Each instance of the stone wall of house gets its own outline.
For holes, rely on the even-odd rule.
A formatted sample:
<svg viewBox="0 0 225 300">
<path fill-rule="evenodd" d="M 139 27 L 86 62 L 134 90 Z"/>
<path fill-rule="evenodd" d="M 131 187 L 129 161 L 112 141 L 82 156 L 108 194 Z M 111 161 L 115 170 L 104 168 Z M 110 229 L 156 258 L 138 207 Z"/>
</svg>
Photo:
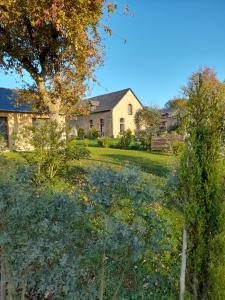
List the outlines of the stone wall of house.
<svg viewBox="0 0 225 300">
<path fill-rule="evenodd" d="M 90 121 L 94 122 L 93 123 L 93 128 L 94 128 L 100 132 L 100 120 L 103 119 L 104 121 L 103 131 L 103 135 L 106 136 L 110 137 L 113 136 L 112 127 L 112 115 L 111 111 L 109 111 L 105 112 L 93 113 L 87 116 L 79 117 L 78 116 L 78 120 L 74 121 L 70 121 L 69 123 L 72 127 L 76 127 L 78 131 L 79 128 L 83 128 L 86 134 L 87 134 L 90 128 Z"/>
<path fill-rule="evenodd" d="M 8 148 L 11 150 L 28 150 L 32 148 L 29 144 L 29 135 L 28 137 L 24 136 L 23 132 L 25 128 L 32 125 L 32 120 L 35 119 L 45 119 L 49 116 L 44 114 L 30 113 L 8 112 L 0 112 L 0 117 L 6 117 L 7 119 L 7 126 L 8 144 Z M 65 123 L 65 117 L 61 115 L 61 121 Z"/>
<path fill-rule="evenodd" d="M 129 129 L 134 133 L 136 128 L 134 120 L 135 115 L 137 111 L 138 110 L 142 108 L 142 106 L 130 90 L 127 93 L 119 103 L 114 107 L 112 111 L 113 121 L 113 136 L 116 137 L 120 134 L 120 120 L 124 118 L 124 126 L 125 130 Z M 131 104 L 132 106 L 132 115 L 128 115 L 128 105 Z"/>
</svg>

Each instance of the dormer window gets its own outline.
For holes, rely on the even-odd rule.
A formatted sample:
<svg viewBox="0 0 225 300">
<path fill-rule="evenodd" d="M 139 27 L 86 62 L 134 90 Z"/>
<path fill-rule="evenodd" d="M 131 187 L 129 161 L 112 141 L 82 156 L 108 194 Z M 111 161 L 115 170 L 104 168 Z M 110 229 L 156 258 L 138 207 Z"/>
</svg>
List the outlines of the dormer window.
<svg viewBox="0 0 225 300">
<path fill-rule="evenodd" d="M 97 101 L 90 100 L 92 101 L 89 102 L 90 106 L 90 112 L 94 112 L 99 105 L 99 102 Z"/>
<path fill-rule="evenodd" d="M 133 113 L 133 108 L 132 104 L 128 104 L 128 115 L 132 115 Z"/>
</svg>

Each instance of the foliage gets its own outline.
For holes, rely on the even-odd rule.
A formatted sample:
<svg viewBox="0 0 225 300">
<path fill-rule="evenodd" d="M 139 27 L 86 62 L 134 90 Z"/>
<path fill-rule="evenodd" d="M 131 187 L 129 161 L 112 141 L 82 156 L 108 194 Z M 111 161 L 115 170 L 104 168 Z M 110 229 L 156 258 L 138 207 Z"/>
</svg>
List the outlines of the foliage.
<svg viewBox="0 0 225 300">
<path fill-rule="evenodd" d="M 174 125 L 174 128 L 171 128 L 171 130 L 175 130 L 181 134 L 185 133 L 184 132 L 183 123 L 184 125 L 184 120 L 186 117 L 188 105 L 188 99 L 186 98 L 176 98 L 169 100 L 165 105 L 166 109 L 167 109 L 171 111 L 171 115 L 177 120 L 177 124 Z"/>
<path fill-rule="evenodd" d="M 67 167 L 71 160 L 77 160 L 89 157 L 89 152 L 87 148 L 83 144 L 79 144 L 74 140 L 68 141 L 65 136 L 65 128 L 54 121 L 47 122 L 48 123 L 30 127 L 25 130 L 24 135 L 28 138 L 28 142 L 33 146 L 34 150 L 32 154 L 29 158 L 29 162 L 37 167 L 37 173 L 36 173 L 38 181 L 42 181 L 46 179 L 51 179 L 56 176 L 59 171 Z M 30 140 L 30 133 L 33 136 Z"/>
<path fill-rule="evenodd" d="M 172 153 L 177 156 L 181 155 L 183 153 L 185 146 L 184 142 L 182 141 L 172 141 L 171 144 Z"/>
<path fill-rule="evenodd" d="M 99 137 L 99 133 L 96 128 L 93 128 L 89 129 L 89 130 L 87 135 L 88 139 L 97 139 Z"/>
<path fill-rule="evenodd" d="M 129 130 L 126 130 L 120 138 L 119 143 L 118 141 L 117 147 L 123 149 L 128 149 L 133 139 L 133 136 L 131 130 L 127 129 Z"/>
<path fill-rule="evenodd" d="M 167 259 L 169 258 L 171 249 L 166 238 L 168 227 L 160 219 L 159 213 L 153 207 L 156 201 L 160 201 L 161 191 L 154 187 L 154 183 L 150 184 L 144 181 L 142 175 L 135 168 L 134 170 L 126 169 L 121 172 L 117 172 L 109 170 L 97 169 L 91 176 L 90 181 L 91 185 L 88 195 L 87 209 L 91 210 L 90 215 L 99 234 L 100 241 L 93 245 L 92 251 L 95 256 L 98 252 L 98 260 L 101 268 L 98 272 L 100 279 L 98 295 L 103 294 L 105 299 L 116 299 L 123 297 L 126 299 L 137 299 L 168 298 L 172 293 L 176 278 L 176 268 L 168 274 L 165 268 L 169 267 Z"/>
<path fill-rule="evenodd" d="M 78 240 L 76 236 L 81 236 L 81 225 L 85 232 L 85 223 L 77 205 L 66 194 L 57 194 L 50 191 L 38 192 L 34 187 L 29 179 L 29 169 L 20 170 L 16 175 L 11 174 L 8 178 L 1 176 L 0 192 L 1 214 L 5 218 L 1 218 L 0 241 L 2 259 L 6 267 L 4 275 L 8 283 L 7 288 L 9 292 L 10 299 L 23 299 L 28 298 L 33 299 L 40 298 L 42 299 L 49 294 L 54 295 L 54 299 L 74 299 L 74 295 L 77 270 L 82 242 L 82 239 Z"/>
<path fill-rule="evenodd" d="M 175 115 L 180 118 L 184 115 L 186 110 L 187 110 L 188 103 L 188 99 L 184 98 L 176 98 L 169 100 L 165 105 L 166 109 L 168 109 L 173 110 Z"/>
<path fill-rule="evenodd" d="M 125 169 L 121 172 L 117 172 L 99 168 L 91 172 L 89 180 L 83 191 L 70 196 L 65 193 L 57 193 L 50 189 L 37 189 L 30 179 L 33 171 L 30 167 L 18 166 L 15 172 L 10 173 L 10 168 L 5 169 L 9 172 L 3 176 L 4 169 L 0 167 L 0 212 L 2 217 L 0 221 L 0 244 L 6 269 L 5 277 L 8 283 L 9 295 L 12 299 L 38 298 L 42 299 L 47 298 L 70 300 L 75 299 L 92 299 L 97 297 L 107 299 L 168 299 L 177 293 L 177 259 L 176 239 L 172 238 L 173 229 L 166 216 L 158 207 L 162 198 L 162 191 L 152 183 L 147 182 L 138 170 Z M 4 160 L 3 164 L 10 162 Z"/>
<path fill-rule="evenodd" d="M 51 1 L 45 0 L 38 3 L 34 0 L 2 0 L 0 8 L 0 37 L 1 41 L 0 48 L 0 67 L 8 71 L 16 70 L 21 76 L 26 70 L 33 80 L 33 84 L 28 87 L 28 89 L 19 93 L 20 100 L 31 103 L 37 108 L 45 111 L 49 111 L 53 119 L 59 118 L 59 112 L 66 112 L 71 109 L 74 110 L 74 106 L 84 95 L 87 88 L 88 79 L 92 79 L 96 66 L 102 62 L 102 42 L 99 27 L 102 26 L 101 22 L 102 16 L 106 13 L 110 15 L 115 11 L 116 5 L 104 0 L 97 1 L 93 0 L 88 1 L 78 0 L 57 0 Z M 81 112 L 87 108 L 81 106 L 76 110 Z M 108 26 L 103 27 L 109 34 Z"/>
<path fill-rule="evenodd" d="M 0 133 L 0 153 L 6 149 L 6 143 L 4 138 Z"/>
<path fill-rule="evenodd" d="M 215 73 L 211 70 L 206 68 L 192 75 L 185 90 L 188 100 L 188 116 L 186 126 L 186 148 L 181 163 L 179 178 L 180 182 L 179 189 L 179 196 L 180 200 L 183 204 L 183 209 L 188 236 L 187 286 L 190 298 L 197 299 L 221 299 L 225 298 L 224 289 L 224 273 L 220 279 L 215 274 L 221 273 L 221 269 L 224 269 L 225 250 L 224 237 L 223 211 L 224 207 L 223 175 L 223 168 L 221 168 L 224 162 L 221 152 L 223 142 L 224 120 L 224 109 L 225 89 L 224 85 L 216 77 Z"/>
<path fill-rule="evenodd" d="M 135 115 L 135 122 L 137 131 L 136 132 L 137 137 L 141 142 L 145 148 L 147 150 L 151 150 L 151 145 L 152 137 L 158 132 L 160 123 L 160 114 L 159 112 L 156 108 L 152 107 L 148 107 L 150 108 L 146 108 L 138 110 Z"/>
<path fill-rule="evenodd" d="M 97 141 L 99 146 L 104 148 L 108 148 L 110 145 L 110 138 L 106 137 L 102 137 L 104 138 L 98 138 L 98 140 Z"/>
<path fill-rule="evenodd" d="M 85 136 L 85 132 L 83 128 L 79 128 L 77 133 L 78 139 L 83 140 Z"/>
</svg>

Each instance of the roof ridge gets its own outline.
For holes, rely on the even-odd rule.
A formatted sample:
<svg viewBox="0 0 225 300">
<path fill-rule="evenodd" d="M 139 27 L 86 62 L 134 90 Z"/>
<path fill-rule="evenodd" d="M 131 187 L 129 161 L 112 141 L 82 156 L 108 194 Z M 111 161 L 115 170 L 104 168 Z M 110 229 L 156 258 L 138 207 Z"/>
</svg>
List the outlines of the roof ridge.
<svg viewBox="0 0 225 300">
<path fill-rule="evenodd" d="M 124 89 L 116 91 L 103 94 L 101 94 L 94 96 L 86 98 L 85 100 L 87 100 L 98 97 L 102 97 L 107 96 L 113 94 L 119 93 L 131 90 L 131 88 L 128 88 Z"/>
</svg>

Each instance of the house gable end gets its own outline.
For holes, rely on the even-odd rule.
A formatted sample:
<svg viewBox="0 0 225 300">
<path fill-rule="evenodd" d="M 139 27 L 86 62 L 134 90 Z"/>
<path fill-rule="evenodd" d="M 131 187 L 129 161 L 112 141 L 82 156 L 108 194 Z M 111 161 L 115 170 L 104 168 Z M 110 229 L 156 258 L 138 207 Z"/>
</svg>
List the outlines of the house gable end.
<svg viewBox="0 0 225 300">
<path fill-rule="evenodd" d="M 111 110 L 113 111 L 121 102 L 125 97 L 127 94 L 127 93 L 131 92 L 134 97 L 140 105 L 142 109 L 143 107 L 143 106 L 141 102 L 137 96 L 136 95 L 131 88 L 128 88 L 126 92 L 120 100 L 116 103 L 114 107 L 113 106 Z"/>
</svg>

